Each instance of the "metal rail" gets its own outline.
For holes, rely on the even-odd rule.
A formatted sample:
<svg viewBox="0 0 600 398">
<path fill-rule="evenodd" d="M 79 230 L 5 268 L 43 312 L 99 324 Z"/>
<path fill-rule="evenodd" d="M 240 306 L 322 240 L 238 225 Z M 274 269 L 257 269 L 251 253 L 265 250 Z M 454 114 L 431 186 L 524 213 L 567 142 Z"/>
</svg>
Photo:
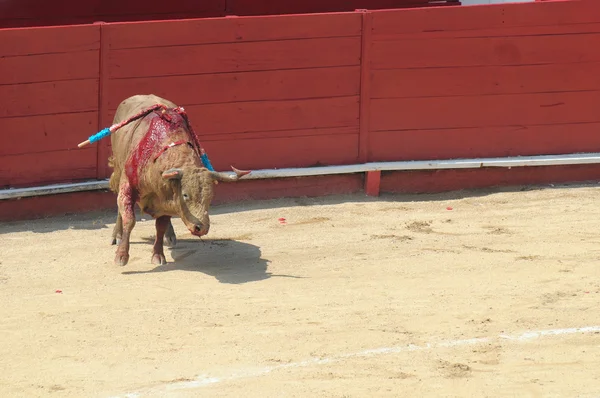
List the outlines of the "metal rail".
<svg viewBox="0 0 600 398">
<path fill-rule="evenodd" d="M 373 171 L 406 171 L 458 169 L 490 168 L 495 167 L 506 168 L 519 167 L 552 166 L 595 164 L 600 164 L 600 153 L 582 153 L 580 154 L 545 155 L 493 158 L 454 159 L 444 160 L 408 161 L 386 162 L 375 162 L 362 164 L 299 168 L 265 169 L 252 171 L 249 175 L 244 176 L 243 180 L 248 180 L 301 177 L 358 173 Z M 47 185 L 43 186 L 0 190 L 0 200 L 15 199 L 27 197 L 49 195 L 65 193 L 108 189 L 108 180 L 96 180 L 76 183 Z M 225 174 L 233 174 L 233 172 L 226 172 Z"/>
</svg>

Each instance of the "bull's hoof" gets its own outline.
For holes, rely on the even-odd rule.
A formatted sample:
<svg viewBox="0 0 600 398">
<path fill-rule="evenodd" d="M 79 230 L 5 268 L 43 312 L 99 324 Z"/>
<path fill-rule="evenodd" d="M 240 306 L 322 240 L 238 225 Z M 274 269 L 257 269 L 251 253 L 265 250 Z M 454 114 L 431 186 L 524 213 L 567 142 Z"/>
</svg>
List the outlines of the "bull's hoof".
<svg viewBox="0 0 600 398">
<path fill-rule="evenodd" d="M 119 245 L 121 240 L 118 238 L 113 238 L 111 242 L 111 245 Z"/>
<path fill-rule="evenodd" d="M 125 253 L 126 254 L 117 253 L 115 257 L 114 263 L 119 266 L 125 266 L 128 262 L 129 258 L 129 254 Z"/>
<path fill-rule="evenodd" d="M 165 258 L 164 254 L 160 254 L 157 253 L 153 254 L 151 262 L 154 265 L 163 265 L 167 264 L 166 258 Z"/>
<path fill-rule="evenodd" d="M 164 243 L 167 247 L 172 248 L 176 246 L 177 240 L 175 235 L 171 236 L 169 236 L 165 235 L 164 239 Z"/>
</svg>

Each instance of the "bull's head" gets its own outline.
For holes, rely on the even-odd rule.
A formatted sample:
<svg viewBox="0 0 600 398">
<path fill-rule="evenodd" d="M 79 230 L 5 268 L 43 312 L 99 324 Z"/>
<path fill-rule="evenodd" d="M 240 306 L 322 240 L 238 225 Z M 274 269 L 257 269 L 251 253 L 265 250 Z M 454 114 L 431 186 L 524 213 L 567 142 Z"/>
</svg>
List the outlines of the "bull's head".
<svg viewBox="0 0 600 398">
<path fill-rule="evenodd" d="M 163 179 L 172 181 L 174 190 L 174 199 L 179 209 L 179 215 L 186 226 L 192 234 L 199 237 L 207 234 L 210 227 L 210 221 L 208 211 L 214 195 L 214 187 L 219 181 L 224 182 L 233 182 L 251 172 L 238 170 L 232 167 L 236 175 L 229 175 L 222 173 L 207 170 L 207 168 L 189 167 L 170 169 L 162 173 Z"/>
</svg>

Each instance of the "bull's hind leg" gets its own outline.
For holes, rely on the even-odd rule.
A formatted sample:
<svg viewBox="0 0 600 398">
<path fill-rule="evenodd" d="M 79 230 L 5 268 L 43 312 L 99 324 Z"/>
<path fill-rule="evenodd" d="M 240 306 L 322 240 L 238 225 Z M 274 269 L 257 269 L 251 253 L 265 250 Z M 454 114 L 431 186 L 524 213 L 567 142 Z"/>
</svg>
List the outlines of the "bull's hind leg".
<svg viewBox="0 0 600 398">
<path fill-rule="evenodd" d="M 135 194 L 128 181 L 123 180 L 127 182 L 122 182 L 119 189 L 118 200 L 119 215 L 122 219 L 122 236 L 116 251 L 115 264 L 123 266 L 126 265 L 129 259 L 130 234 L 136 223 L 134 210 L 135 200 Z"/>
<path fill-rule="evenodd" d="M 115 226 L 113 230 L 112 237 L 111 245 L 118 245 L 122 239 L 123 226 L 122 222 L 122 218 L 120 212 L 118 212 L 117 218 Z"/>
<path fill-rule="evenodd" d="M 165 234 L 164 241 L 165 245 L 170 248 L 175 247 L 177 241 L 173 226 L 172 225 L 171 219 L 169 216 L 169 219 L 167 227 Z"/>
<path fill-rule="evenodd" d="M 157 218 L 155 223 L 156 229 L 156 237 L 153 248 L 153 253 L 151 263 L 158 265 L 163 265 L 167 263 L 164 253 L 163 244 L 163 239 L 165 239 L 165 234 L 167 231 L 168 227 L 171 223 L 170 222 L 171 216 L 162 216 Z"/>
</svg>

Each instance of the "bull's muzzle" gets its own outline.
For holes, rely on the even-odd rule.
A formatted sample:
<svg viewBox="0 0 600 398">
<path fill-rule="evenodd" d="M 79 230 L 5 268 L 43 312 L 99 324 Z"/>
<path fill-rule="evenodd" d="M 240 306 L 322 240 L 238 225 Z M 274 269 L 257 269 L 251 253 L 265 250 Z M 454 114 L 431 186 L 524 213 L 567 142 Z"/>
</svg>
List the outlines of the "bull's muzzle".
<svg viewBox="0 0 600 398">
<path fill-rule="evenodd" d="M 189 228 L 189 229 L 192 234 L 192 235 L 200 237 L 208 234 L 209 230 L 209 228 L 211 227 L 200 224 L 195 224 L 197 225 L 193 225 L 193 227 Z"/>
</svg>

